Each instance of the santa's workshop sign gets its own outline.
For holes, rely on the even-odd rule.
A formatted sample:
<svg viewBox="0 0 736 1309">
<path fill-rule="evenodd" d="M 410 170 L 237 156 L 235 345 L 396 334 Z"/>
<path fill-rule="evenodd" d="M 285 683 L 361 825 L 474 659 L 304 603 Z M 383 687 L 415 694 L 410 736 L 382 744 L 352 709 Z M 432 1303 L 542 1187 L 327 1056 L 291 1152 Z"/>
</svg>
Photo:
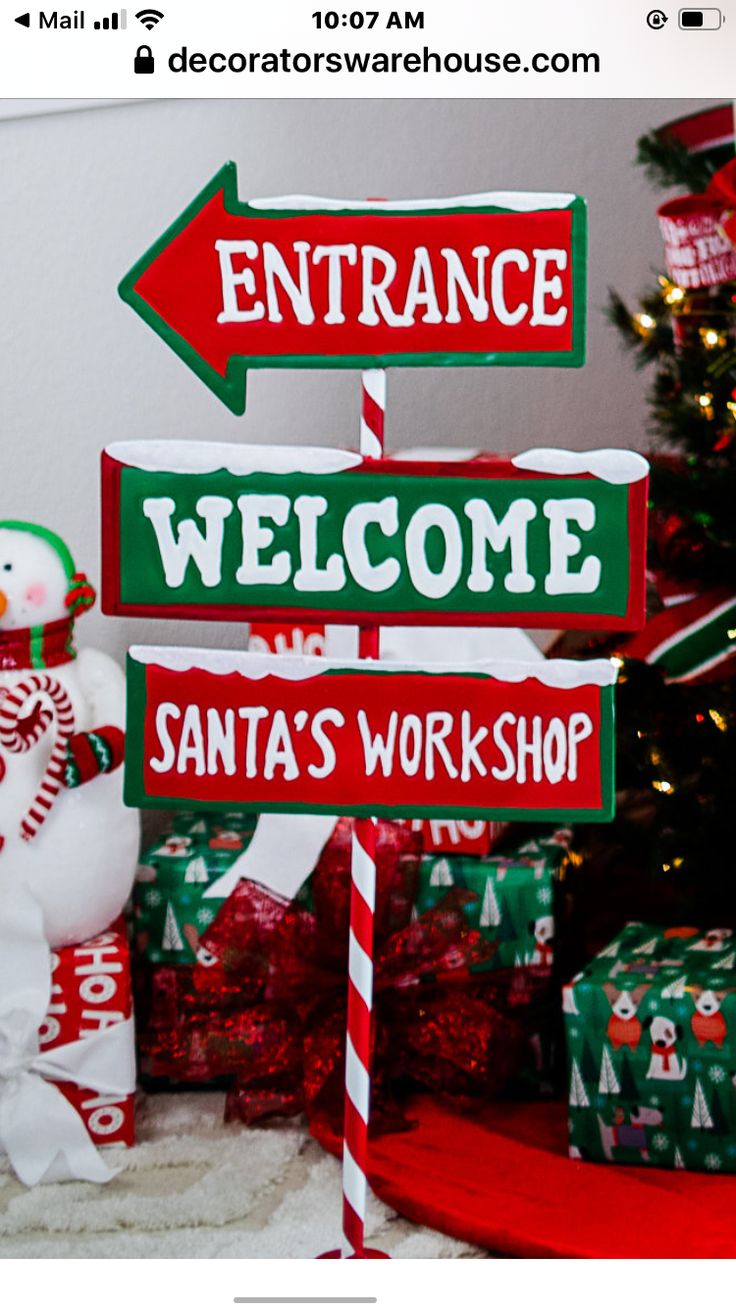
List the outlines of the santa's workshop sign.
<svg viewBox="0 0 736 1309">
<path fill-rule="evenodd" d="M 251 368 L 363 368 L 429 365 L 545 365 L 576 367 L 584 362 L 585 318 L 586 212 L 584 200 L 571 194 L 504 192 L 409 202 L 327 200 L 298 196 L 240 202 L 235 165 L 228 163 L 122 280 L 120 294 L 235 414 L 244 413 L 246 372 Z"/>
<path fill-rule="evenodd" d="M 626 451 L 570 452 L 539 449 L 514 458 L 452 463 L 368 460 L 344 450 L 140 441 L 111 446 L 103 458 L 104 610 L 111 614 L 212 619 L 291 619 L 394 624 L 491 625 L 635 629 L 643 620 L 647 461 Z"/>
<path fill-rule="evenodd" d="M 135 647 L 129 652 L 126 801 L 143 807 L 228 809 L 391 816 L 607 821 L 613 816 L 613 687 L 617 671 L 610 660 L 472 664 L 458 670 L 449 665 L 421 666 L 189 649 Z"/>
</svg>

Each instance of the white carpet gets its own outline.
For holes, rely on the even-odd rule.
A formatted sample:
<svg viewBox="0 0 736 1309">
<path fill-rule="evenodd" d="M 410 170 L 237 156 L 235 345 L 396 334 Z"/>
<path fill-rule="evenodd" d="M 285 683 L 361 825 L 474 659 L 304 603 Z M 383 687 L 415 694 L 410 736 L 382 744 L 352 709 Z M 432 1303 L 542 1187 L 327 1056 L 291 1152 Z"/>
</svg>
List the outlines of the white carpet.
<svg viewBox="0 0 736 1309">
<path fill-rule="evenodd" d="M 110 1162 L 125 1162 L 125 1170 L 104 1188 L 78 1182 L 26 1190 L 11 1175 L 6 1160 L 0 1158 L 0 1258 L 311 1258 L 339 1244 L 341 1188 L 339 1163 L 325 1154 L 299 1125 L 273 1125 L 255 1130 L 222 1123 L 223 1095 L 187 1093 L 140 1098 L 138 1109 L 138 1145 L 131 1151 L 112 1149 L 105 1153 Z M 367 1228 L 370 1243 L 398 1258 L 483 1257 L 483 1252 L 407 1222 L 372 1197 Z"/>
</svg>

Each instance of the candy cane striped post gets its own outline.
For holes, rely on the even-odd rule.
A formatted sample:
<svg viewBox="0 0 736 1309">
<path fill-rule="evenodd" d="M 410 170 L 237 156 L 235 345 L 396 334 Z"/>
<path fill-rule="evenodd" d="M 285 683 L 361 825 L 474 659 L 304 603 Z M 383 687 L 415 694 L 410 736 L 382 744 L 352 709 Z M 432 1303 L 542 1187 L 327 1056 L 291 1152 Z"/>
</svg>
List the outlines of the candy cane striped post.
<svg viewBox="0 0 736 1309">
<path fill-rule="evenodd" d="M 43 711 L 32 731 L 25 733 L 19 727 L 20 710 L 27 707 L 30 699 L 38 696 L 51 701 L 56 725 L 56 736 L 48 763 L 38 790 L 30 807 L 21 822 L 20 835 L 26 841 L 31 841 L 37 834 L 50 812 L 62 786 L 68 741 L 75 729 L 74 715 L 70 699 L 65 689 L 55 678 L 39 673 L 28 677 L 7 692 L 0 705 L 0 744 L 11 753 L 24 753 L 37 743 L 50 725 L 51 715 Z"/>
<path fill-rule="evenodd" d="M 378 369 L 363 372 L 361 378 L 362 395 L 360 433 L 360 452 L 364 457 L 379 458 L 383 456 L 386 403 L 386 371 Z"/>
<path fill-rule="evenodd" d="M 376 888 L 376 818 L 357 818 L 354 824 L 351 861 L 351 886 L 343 1168 L 343 1235 L 342 1258 L 382 1257 L 364 1247 L 364 1234 L 367 1194 L 368 1129 L 371 1081 L 371 1022 L 373 1002 L 373 943 Z M 386 399 L 386 373 L 381 369 L 362 373 L 361 435 L 360 448 L 366 458 L 380 458 L 383 453 Z M 379 658 L 379 628 L 373 624 L 359 630 L 359 658 Z"/>
<path fill-rule="evenodd" d="M 349 942 L 344 1125 L 343 1140 L 343 1241 L 341 1249 L 329 1252 L 322 1258 L 389 1258 L 384 1253 L 365 1247 L 364 1236 L 367 1195 L 367 1165 L 371 1078 L 371 1023 L 373 1003 L 373 943 L 376 888 L 376 842 L 377 820 L 373 818 L 355 818 L 351 856 L 351 892 Z M 380 458 L 383 454 L 386 399 L 386 373 L 382 369 L 362 372 L 360 451 L 365 458 Z M 359 628 L 358 658 L 375 659 L 379 658 L 379 627 L 372 624 Z"/>
</svg>

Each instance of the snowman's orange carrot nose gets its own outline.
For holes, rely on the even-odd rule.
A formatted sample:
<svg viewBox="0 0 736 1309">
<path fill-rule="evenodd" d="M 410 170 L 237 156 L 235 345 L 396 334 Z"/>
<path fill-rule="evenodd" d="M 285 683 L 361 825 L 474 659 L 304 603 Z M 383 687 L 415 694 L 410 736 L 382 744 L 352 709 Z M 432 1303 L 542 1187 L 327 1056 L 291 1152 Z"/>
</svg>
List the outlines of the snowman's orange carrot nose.
<svg viewBox="0 0 736 1309">
<path fill-rule="evenodd" d="M 1 618 L 6 611 L 8 606 L 8 602 L 7 597 L 4 592 L 0 590 L 0 616 Z"/>
</svg>

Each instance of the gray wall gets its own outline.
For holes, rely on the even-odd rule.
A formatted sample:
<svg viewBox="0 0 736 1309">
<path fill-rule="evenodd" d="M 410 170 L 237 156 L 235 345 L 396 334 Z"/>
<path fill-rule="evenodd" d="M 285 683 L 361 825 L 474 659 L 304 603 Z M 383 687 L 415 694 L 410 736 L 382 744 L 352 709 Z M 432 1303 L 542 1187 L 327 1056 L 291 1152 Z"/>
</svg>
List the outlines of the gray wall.
<svg viewBox="0 0 736 1309">
<path fill-rule="evenodd" d="M 33 518 L 61 531 L 92 578 L 99 577 L 97 464 L 100 447 L 113 440 L 151 437 L 354 444 L 357 438 L 358 376 L 333 372 L 252 373 L 246 419 L 232 416 L 115 295 L 118 279 L 227 158 L 238 161 L 241 198 L 299 191 L 350 198 L 380 195 L 396 198 L 497 189 L 568 190 L 585 194 L 590 206 L 589 348 L 585 370 L 407 370 L 389 376 L 389 447 L 445 443 L 518 451 L 532 444 L 645 446 L 644 379 L 636 375 L 601 313 L 608 284 L 631 296 L 663 261 L 655 214 L 658 198 L 632 163 L 636 139 L 644 130 L 696 108 L 695 101 L 144 101 L 0 122 L 0 169 L 5 191 L 0 216 L 0 516 Z M 237 629 L 105 619 L 95 610 L 83 620 L 84 639 L 120 654 L 131 640 L 241 644 Z"/>
</svg>

